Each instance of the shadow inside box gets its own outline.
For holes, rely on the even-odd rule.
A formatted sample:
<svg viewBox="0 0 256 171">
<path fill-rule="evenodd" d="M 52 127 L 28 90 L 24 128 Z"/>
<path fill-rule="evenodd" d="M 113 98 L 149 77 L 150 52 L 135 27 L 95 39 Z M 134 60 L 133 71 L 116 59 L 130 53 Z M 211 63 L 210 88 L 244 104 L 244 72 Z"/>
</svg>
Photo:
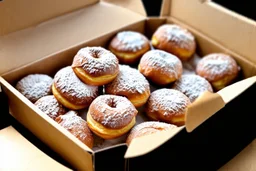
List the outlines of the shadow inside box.
<svg viewBox="0 0 256 171">
<path fill-rule="evenodd" d="M 202 124 L 191 133 L 187 133 L 185 129 L 180 132 L 167 142 L 153 151 L 146 155 L 129 159 L 129 171 L 134 171 L 142 169 L 145 170 L 154 168 L 160 170 L 182 170 L 213 171 L 218 169 L 240 152 L 256 138 L 256 126 L 255 122 L 256 118 L 254 112 L 254 101 L 248 100 L 251 96 L 252 92 L 256 92 L 256 84 L 253 85 L 242 94 L 227 104 L 225 108 L 222 109 Z"/>
</svg>

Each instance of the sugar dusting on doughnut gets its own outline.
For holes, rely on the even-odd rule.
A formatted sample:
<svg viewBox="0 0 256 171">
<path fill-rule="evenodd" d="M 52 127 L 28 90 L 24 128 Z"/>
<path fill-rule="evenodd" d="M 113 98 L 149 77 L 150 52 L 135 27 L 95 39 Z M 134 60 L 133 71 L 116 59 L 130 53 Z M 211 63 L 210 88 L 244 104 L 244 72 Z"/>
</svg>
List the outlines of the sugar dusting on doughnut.
<svg viewBox="0 0 256 171">
<path fill-rule="evenodd" d="M 137 113 L 137 111 L 130 101 L 126 98 L 121 96 L 109 95 L 102 95 L 98 97 L 92 102 L 92 103 L 90 107 L 90 113 L 93 119 L 98 122 L 107 127 L 112 129 L 116 129 L 121 128 L 130 123 Z"/>
<path fill-rule="evenodd" d="M 180 114 L 179 110 L 180 112 L 181 110 L 183 114 L 190 103 L 189 99 L 182 93 L 176 90 L 163 88 L 161 89 L 159 89 L 151 93 L 151 95 L 149 99 L 148 104 L 150 107 L 151 112 L 159 111 L 160 110 L 164 111 L 163 115 L 166 116 L 172 115 L 175 114 Z"/>
<path fill-rule="evenodd" d="M 21 79 L 16 85 L 16 89 L 27 98 L 34 103 L 35 102 L 40 98 L 47 95 L 51 94 L 51 86 L 53 82 L 53 80 L 50 76 L 42 74 L 31 74 Z"/>
<path fill-rule="evenodd" d="M 78 115 L 76 111 L 70 111 L 64 115 L 62 115 L 55 120 L 63 127 L 69 131 L 71 131 L 72 134 L 81 140 L 85 140 L 88 136 L 87 132 L 89 132 L 91 137 L 93 135 L 91 134 L 87 125 L 86 121 L 79 116 Z M 84 130 L 84 129 L 88 129 L 85 133 Z M 74 129 L 75 127 L 75 131 Z"/>
<path fill-rule="evenodd" d="M 118 66 L 118 60 L 114 54 L 107 50 L 101 47 L 86 47 L 79 50 L 74 58 L 72 66 L 73 67 L 81 66 L 87 73 L 92 74 L 98 74 L 98 76 L 101 72 L 103 74 L 107 72 L 107 73 L 112 74 L 110 73 L 115 73 Z"/>
<path fill-rule="evenodd" d="M 183 48 L 187 48 L 191 46 L 191 44 L 193 44 L 195 40 L 194 36 L 189 32 L 185 29 L 180 27 L 180 26 L 172 24 L 167 24 L 159 27 L 163 27 L 161 29 L 165 30 L 164 34 L 168 41 L 172 41 L 177 43 L 178 44 Z"/>
<path fill-rule="evenodd" d="M 196 75 L 191 75 L 187 74 L 189 75 L 183 75 L 180 79 L 175 82 L 172 88 L 176 89 L 176 90 L 180 91 L 186 95 L 190 100 L 192 102 L 204 92 L 207 91 L 213 92 L 213 90 L 210 83 L 204 78 L 200 76 Z"/>
<path fill-rule="evenodd" d="M 124 32 L 119 32 L 117 35 L 117 39 L 126 46 L 123 47 L 127 50 L 130 50 L 134 52 L 138 50 L 141 50 L 143 46 L 145 43 L 145 38 L 142 34 L 132 31 L 122 31 Z"/>
<path fill-rule="evenodd" d="M 207 80 L 212 81 L 219 77 L 223 77 L 225 75 L 232 75 L 238 72 L 239 68 L 237 65 L 236 61 L 234 59 L 227 55 L 219 53 L 213 53 L 215 54 L 210 54 L 202 58 L 199 62 L 197 66 L 197 73 L 205 72 L 203 73 L 206 73 L 202 75 L 207 75 Z"/>
<path fill-rule="evenodd" d="M 62 93 L 66 93 L 70 94 L 70 96 L 78 98 L 77 101 L 78 99 L 77 103 L 79 104 L 79 98 L 82 99 L 82 98 L 91 97 L 97 97 L 98 93 L 98 87 L 84 84 L 75 74 L 70 66 L 69 66 L 67 67 L 66 67 L 57 72 L 54 78 L 56 88 L 60 90 Z"/>
<path fill-rule="evenodd" d="M 53 119 L 54 119 L 60 115 L 64 114 L 68 111 L 67 110 L 63 105 L 58 102 L 56 98 L 52 95 L 47 95 L 49 96 L 45 96 L 41 98 L 37 101 L 35 103 L 36 106 L 43 112 Z"/>
<path fill-rule="evenodd" d="M 143 56 L 140 63 L 146 63 L 144 64 L 148 66 L 148 69 L 153 68 L 151 67 L 155 68 L 160 71 L 160 73 L 171 76 L 174 76 L 177 80 L 181 74 L 182 73 L 177 73 L 181 71 L 180 68 L 182 68 L 182 64 L 179 58 L 171 54 L 161 50 L 152 50 L 143 55 Z"/>
<path fill-rule="evenodd" d="M 113 89 L 112 91 L 115 93 L 122 91 L 126 91 L 134 93 L 138 93 L 142 94 L 147 90 L 149 89 L 149 84 L 145 77 L 137 70 L 127 65 L 119 65 L 119 68 L 120 70 L 118 75 L 113 82 L 107 85 Z"/>
</svg>

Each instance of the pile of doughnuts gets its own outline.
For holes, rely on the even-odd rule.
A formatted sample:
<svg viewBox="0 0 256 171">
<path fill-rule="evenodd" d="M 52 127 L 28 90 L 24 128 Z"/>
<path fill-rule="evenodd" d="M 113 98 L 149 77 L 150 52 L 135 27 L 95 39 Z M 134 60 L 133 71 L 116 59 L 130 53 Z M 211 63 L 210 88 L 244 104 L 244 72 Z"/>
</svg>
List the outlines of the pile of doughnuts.
<svg viewBox="0 0 256 171">
<path fill-rule="evenodd" d="M 174 24 L 164 24 L 155 31 L 150 41 L 146 36 L 141 33 L 129 30 L 118 32 L 111 40 L 107 49 L 96 46 L 82 48 L 76 53 L 70 66 L 66 66 L 58 70 L 52 77 L 45 74 L 31 74 L 24 77 L 17 82 L 16 89 L 44 113 L 74 135 L 90 148 L 93 148 L 93 136 L 97 136 L 106 140 L 110 139 L 114 139 L 127 134 L 126 142 L 129 145 L 134 138 L 158 132 L 176 128 L 185 124 L 185 115 L 187 107 L 197 99 L 203 92 L 208 91 L 213 92 L 221 89 L 230 84 L 237 78 L 240 68 L 234 59 L 230 55 L 222 53 L 215 53 L 209 54 L 200 59 L 195 69 L 195 74 L 183 74 L 184 68 L 183 63 L 192 59 L 195 54 L 197 45 L 194 35 L 186 29 Z M 141 123 L 136 123 L 136 118 L 140 110 L 148 117 L 148 121 Z M 87 110 L 86 118 L 82 118 L 79 114 L 79 110 Z"/>
</svg>

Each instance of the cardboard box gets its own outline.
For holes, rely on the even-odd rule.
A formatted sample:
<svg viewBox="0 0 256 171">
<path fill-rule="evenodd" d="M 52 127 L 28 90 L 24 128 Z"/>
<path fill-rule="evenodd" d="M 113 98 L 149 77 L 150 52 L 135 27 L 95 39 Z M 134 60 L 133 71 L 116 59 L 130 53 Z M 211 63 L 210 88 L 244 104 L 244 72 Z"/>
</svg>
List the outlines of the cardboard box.
<svg viewBox="0 0 256 171">
<path fill-rule="evenodd" d="M 141 1 L 131 0 L 118 1 L 114 0 L 101 1 L 95 0 L 84 1 L 80 0 L 73 1 L 63 0 L 57 0 L 53 2 L 49 0 L 41 1 L 37 3 L 31 0 L 20 0 L 19 2 L 7 1 L 0 2 L 0 18 L 1 22 L 0 29 L 0 58 L 2 62 L 0 70 L 1 77 L 0 82 L 4 91 L 8 97 L 10 112 L 17 120 L 79 170 L 135 170 L 153 168 L 171 168 L 175 170 L 193 169 L 202 170 L 215 170 L 224 164 L 254 139 L 255 117 L 252 113 L 254 103 L 249 99 L 255 90 L 256 58 L 253 58 L 256 51 L 253 46 L 256 42 L 255 22 L 225 9 L 210 1 L 188 0 L 163 0 L 162 16 L 158 18 L 146 18 Z M 188 108 L 186 116 L 186 125 L 177 129 L 135 139 L 127 149 L 126 144 L 120 144 L 110 148 L 94 152 L 55 122 L 46 116 L 12 86 L 26 74 L 37 73 L 44 73 L 52 76 L 61 68 L 71 64 L 73 57 L 80 48 L 87 46 L 106 46 L 111 38 L 120 30 L 132 30 L 145 33 L 149 38 L 158 26 L 165 23 L 176 23 L 190 30 L 196 36 L 198 47 L 197 52 L 200 56 L 214 52 L 224 52 L 233 56 L 242 68 L 242 77 L 247 79 L 227 87 L 216 93 L 205 92 Z"/>
</svg>

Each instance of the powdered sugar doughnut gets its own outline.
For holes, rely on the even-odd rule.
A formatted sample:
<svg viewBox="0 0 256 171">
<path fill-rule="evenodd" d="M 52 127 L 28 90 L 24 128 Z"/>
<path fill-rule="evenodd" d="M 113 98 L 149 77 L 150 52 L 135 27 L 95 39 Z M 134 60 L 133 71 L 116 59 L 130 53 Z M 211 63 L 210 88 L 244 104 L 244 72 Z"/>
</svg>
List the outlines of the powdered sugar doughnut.
<svg viewBox="0 0 256 171">
<path fill-rule="evenodd" d="M 162 121 L 179 126 L 184 125 L 185 123 L 185 115 L 187 107 L 187 106 L 191 104 L 189 98 L 179 91 L 173 89 L 169 89 L 163 88 L 164 89 L 159 89 L 152 92 L 150 96 L 146 105 L 146 112 L 147 116 L 153 120 L 158 121 Z"/>
<path fill-rule="evenodd" d="M 50 76 L 43 74 L 30 74 L 18 81 L 16 85 L 16 89 L 28 99 L 33 103 L 37 101 L 39 99 L 44 96 L 49 95 L 52 93 L 51 88 L 53 81 L 53 80 Z"/>
<path fill-rule="evenodd" d="M 165 85 L 171 83 L 175 81 L 181 77 L 183 71 L 182 64 L 179 58 L 171 54 L 161 50 L 151 50 L 144 54 L 141 59 L 138 68 L 139 70 L 146 78 L 159 85 Z"/>
<path fill-rule="evenodd" d="M 138 32 L 132 31 L 124 31 L 117 33 L 117 34 L 111 41 L 109 47 L 110 51 L 111 51 L 116 55 L 120 62 L 120 63 L 127 64 L 133 64 L 137 62 L 143 54 L 149 50 L 150 50 L 150 43 L 148 39 L 142 34 Z"/>
<path fill-rule="evenodd" d="M 172 88 L 177 90 L 185 94 L 190 100 L 192 102 L 199 96 L 204 92 L 206 91 L 213 92 L 213 90 L 210 83 L 204 78 L 200 76 L 196 75 L 191 75 L 187 74 L 189 75 L 182 75 L 180 79 L 176 81 L 172 87 Z"/>
<path fill-rule="evenodd" d="M 56 98 L 52 95 L 48 95 L 41 98 L 35 102 L 35 106 L 37 106 L 37 107 L 51 118 L 54 120 L 60 115 L 62 115 L 68 112 L 68 108 L 67 110 L 63 105 L 58 102 Z"/>
<path fill-rule="evenodd" d="M 98 86 L 106 84 L 112 81 L 117 75 L 119 71 L 118 64 L 118 60 L 116 56 L 114 54 L 107 50 L 101 47 L 87 47 L 79 50 L 73 60 L 72 67 L 72 68 L 77 76 L 85 83 L 89 85 L 94 85 Z"/>
<path fill-rule="evenodd" d="M 157 49 L 160 49 L 166 51 L 175 55 L 184 61 L 190 59 L 195 52 L 196 48 L 196 46 L 195 37 L 186 29 L 182 28 L 182 27 L 175 24 L 164 24 L 157 29 L 153 35 L 151 41 L 152 45 Z"/>
<path fill-rule="evenodd" d="M 58 101 L 63 105 L 68 108 L 74 110 L 82 109 L 88 107 L 94 99 L 98 96 L 99 92 L 99 88 L 96 86 L 87 85 L 80 80 L 73 71 L 70 65 L 61 69 L 55 74 L 54 78 L 54 82 L 52 88 L 52 90 L 53 94 Z"/>
<path fill-rule="evenodd" d="M 240 68 L 232 57 L 226 54 L 220 53 L 215 53 L 207 55 L 200 60 L 196 68 L 196 73 L 202 77 L 209 81 L 216 90 L 219 90 L 223 88 L 232 82 L 237 76 L 239 72 Z"/>
<path fill-rule="evenodd" d="M 120 70 L 118 76 L 110 83 L 106 85 L 105 86 L 105 92 L 108 94 L 118 95 L 127 97 L 132 103 L 135 107 L 139 107 L 145 104 L 150 94 L 150 87 L 148 82 L 144 76 L 137 70 L 130 67 L 126 65 L 120 65 L 119 68 Z"/>
<path fill-rule="evenodd" d="M 156 133 L 162 131 L 166 131 L 170 129 L 174 129 L 178 127 L 177 126 L 170 124 L 162 122 L 150 121 L 146 121 L 133 127 L 128 136 L 126 142 L 129 145 L 133 139 L 144 136 Z"/>
<path fill-rule="evenodd" d="M 86 121 L 81 118 L 81 117 L 76 114 L 78 113 L 74 111 L 70 111 L 64 115 L 61 115 L 57 117 L 55 121 L 60 124 L 60 125 L 66 129 L 77 138 L 86 145 L 90 148 L 94 147 L 93 146 L 94 141 L 92 133 L 89 128 Z"/>
<path fill-rule="evenodd" d="M 111 139 L 119 137 L 126 133 L 133 127 L 136 122 L 136 116 L 138 112 L 136 109 L 128 99 L 124 97 L 113 95 L 101 95 L 94 100 L 90 106 L 87 115 L 87 120 L 89 128 L 97 135 L 105 139 Z"/>
</svg>

